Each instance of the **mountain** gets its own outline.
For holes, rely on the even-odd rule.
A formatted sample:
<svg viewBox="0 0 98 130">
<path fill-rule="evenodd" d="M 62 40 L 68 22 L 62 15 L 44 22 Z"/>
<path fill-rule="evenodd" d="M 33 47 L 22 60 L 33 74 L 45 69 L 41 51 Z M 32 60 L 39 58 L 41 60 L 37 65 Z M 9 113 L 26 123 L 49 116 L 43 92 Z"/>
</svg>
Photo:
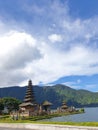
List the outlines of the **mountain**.
<svg viewBox="0 0 98 130">
<path fill-rule="evenodd" d="M 38 86 L 34 86 L 35 97 L 37 102 L 41 104 L 44 100 L 47 100 L 53 103 L 53 106 L 51 107 L 55 108 L 61 106 L 62 102 L 65 101 L 66 101 L 68 106 L 83 107 L 87 106 L 88 107 L 97 107 L 98 105 L 98 93 L 96 92 L 92 92 L 85 90 L 79 90 L 73 89 L 65 85 L 57 84 L 58 85 L 50 86 L 46 86 L 42 87 Z M 0 88 L 0 95 L 1 99 L 3 97 L 14 97 L 19 99 L 22 100 L 24 99 L 26 88 L 26 86 L 22 87 L 17 86 L 13 86 L 13 87 Z"/>
</svg>

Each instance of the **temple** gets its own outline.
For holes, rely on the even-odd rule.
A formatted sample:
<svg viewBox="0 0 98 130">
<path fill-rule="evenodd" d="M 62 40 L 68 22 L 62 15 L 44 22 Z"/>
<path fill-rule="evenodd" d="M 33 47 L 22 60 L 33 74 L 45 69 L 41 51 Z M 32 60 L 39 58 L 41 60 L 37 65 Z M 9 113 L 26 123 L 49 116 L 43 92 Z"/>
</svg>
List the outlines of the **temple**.
<svg viewBox="0 0 98 130">
<path fill-rule="evenodd" d="M 24 117 L 40 115 L 45 115 L 55 113 L 59 113 L 70 112 L 74 112 L 76 111 L 74 107 L 68 107 L 65 101 L 62 103 L 62 106 L 58 107 L 57 110 L 54 111 L 54 109 L 52 112 L 50 108 L 53 104 L 50 102 L 46 100 L 42 103 L 40 104 L 37 103 L 35 97 L 34 90 L 34 86 L 32 85 L 32 81 L 30 80 L 29 79 L 28 84 L 26 88 L 26 91 L 24 99 L 22 104 L 19 105 L 19 111 L 13 112 L 11 114 L 11 118 L 12 116 L 14 120 L 14 117 L 22 117 L 23 120 Z"/>
<path fill-rule="evenodd" d="M 37 109 L 37 104 L 35 100 L 34 92 L 33 87 L 35 86 L 32 85 L 32 81 L 30 80 L 29 79 L 28 84 L 26 91 L 25 97 L 23 103 L 19 105 L 21 111 L 22 110 L 26 116 L 27 113 L 27 116 L 30 116 L 36 113 Z"/>
</svg>

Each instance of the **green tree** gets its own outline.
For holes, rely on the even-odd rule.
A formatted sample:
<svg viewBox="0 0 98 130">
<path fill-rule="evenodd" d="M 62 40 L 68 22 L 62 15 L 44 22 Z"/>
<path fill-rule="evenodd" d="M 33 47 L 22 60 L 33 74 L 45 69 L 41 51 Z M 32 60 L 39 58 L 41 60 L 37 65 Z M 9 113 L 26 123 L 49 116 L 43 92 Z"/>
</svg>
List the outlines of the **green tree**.
<svg viewBox="0 0 98 130">
<path fill-rule="evenodd" d="M 5 97 L 1 100 L 3 100 L 4 108 L 5 106 L 8 110 L 10 112 L 14 110 L 18 110 L 19 109 L 19 105 L 21 102 L 21 101 L 15 98 L 11 97 Z"/>
<path fill-rule="evenodd" d="M 0 98 L 0 114 L 2 114 L 2 110 L 4 110 L 4 106 L 2 98 Z"/>
</svg>

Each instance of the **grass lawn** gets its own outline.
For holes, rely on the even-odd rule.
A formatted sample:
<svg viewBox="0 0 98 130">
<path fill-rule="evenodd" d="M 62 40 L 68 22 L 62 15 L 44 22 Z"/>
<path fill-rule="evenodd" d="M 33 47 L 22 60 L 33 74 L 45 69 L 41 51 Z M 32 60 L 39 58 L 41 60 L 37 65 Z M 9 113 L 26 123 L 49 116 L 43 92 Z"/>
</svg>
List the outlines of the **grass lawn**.
<svg viewBox="0 0 98 130">
<path fill-rule="evenodd" d="M 8 118 L 9 119 L 4 119 L 0 120 L 0 123 L 30 123 L 34 124 L 32 123 L 37 124 L 53 124 L 57 125 L 55 124 L 60 125 L 68 125 L 81 126 L 94 126 L 98 127 L 98 122 L 47 122 L 43 121 L 45 122 L 41 121 L 37 121 L 25 120 L 15 120 L 17 121 L 13 120 L 12 120 Z"/>
</svg>

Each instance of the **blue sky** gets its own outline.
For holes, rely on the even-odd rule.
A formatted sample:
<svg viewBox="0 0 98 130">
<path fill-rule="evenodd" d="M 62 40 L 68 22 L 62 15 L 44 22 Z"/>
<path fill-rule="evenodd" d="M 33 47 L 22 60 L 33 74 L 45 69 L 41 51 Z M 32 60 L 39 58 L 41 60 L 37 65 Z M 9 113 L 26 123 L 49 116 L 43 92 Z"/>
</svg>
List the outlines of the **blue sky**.
<svg viewBox="0 0 98 130">
<path fill-rule="evenodd" d="M 86 89 L 92 91 L 98 91 L 98 57 L 97 59 L 98 53 L 98 0 L 47 0 L 49 1 L 43 0 L 0 0 L 0 76 L 1 74 L 0 81 L 0 87 L 3 87 L 17 85 L 23 85 L 27 84 L 28 79 L 32 79 L 34 84 L 46 85 L 59 84 L 65 84 L 73 88 L 78 89 Z"/>
<path fill-rule="evenodd" d="M 68 4 L 69 2 L 70 13 L 75 17 L 79 17 L 83 19 L 91 18 L 92 17 L 98 15 L 98 10 L 97 5 L 98 7 L 98 1 L 96 0 L 89 0 L 91 1 L 87 0 L 86 1 L 84 0 L 69 0 Z"/>
</svg>

